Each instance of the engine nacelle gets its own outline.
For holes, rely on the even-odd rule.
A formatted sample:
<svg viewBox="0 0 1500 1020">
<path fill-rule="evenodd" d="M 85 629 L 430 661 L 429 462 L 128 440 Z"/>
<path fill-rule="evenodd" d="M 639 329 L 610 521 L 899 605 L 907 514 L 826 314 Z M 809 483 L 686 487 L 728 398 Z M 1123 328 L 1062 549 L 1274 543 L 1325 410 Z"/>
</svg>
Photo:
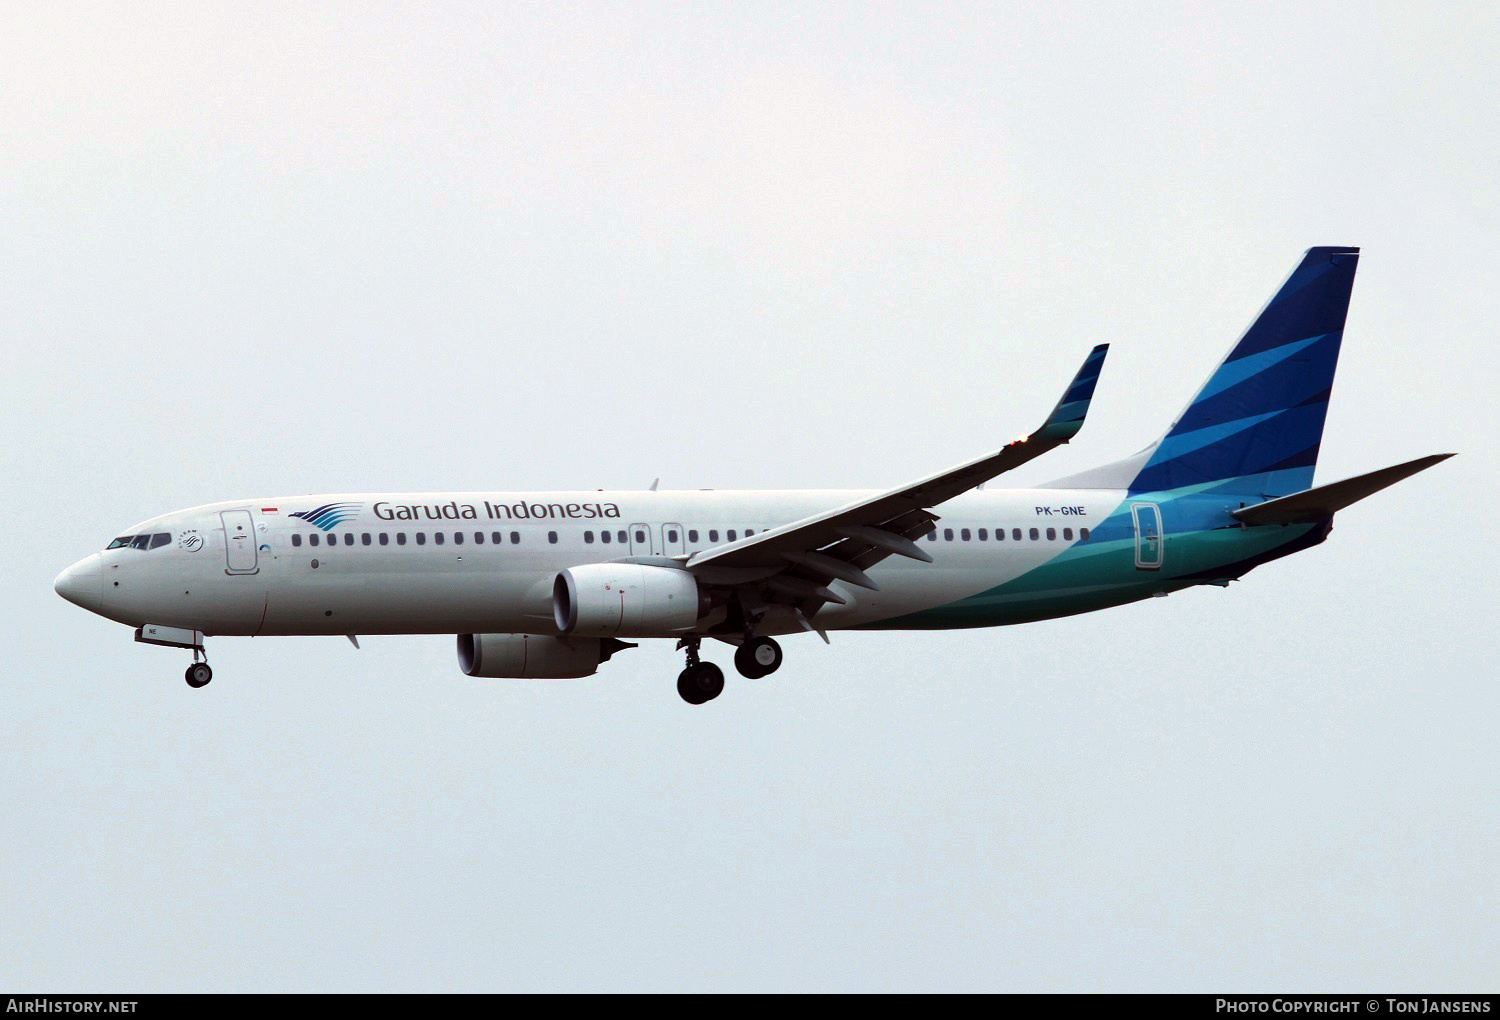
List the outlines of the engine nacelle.
<svg viewBox="0 0 1500 1020">
<path fill-rule="evenodd" d="M 600 563 L 573 567 L 559 572 L 554 584 L 554 618 L 559 631 L 568 635 L 608 637 L 662 637 L 690 630 L 707 610 L 708 602 L 693 575 L 681 569 L 626 563 Z"/>
<path fill-rule="evenodd" d="M 608 660 L 616 651 L 634 646 L 613 640 L 593 638 L 568 638 L 520 634 L 459 634 L 457 638 L 458 659 L 462 671 L 469 676 L 484 678 L 550 679 L 579 678 L 593 675 L 601 663 Z"/>
</svg>

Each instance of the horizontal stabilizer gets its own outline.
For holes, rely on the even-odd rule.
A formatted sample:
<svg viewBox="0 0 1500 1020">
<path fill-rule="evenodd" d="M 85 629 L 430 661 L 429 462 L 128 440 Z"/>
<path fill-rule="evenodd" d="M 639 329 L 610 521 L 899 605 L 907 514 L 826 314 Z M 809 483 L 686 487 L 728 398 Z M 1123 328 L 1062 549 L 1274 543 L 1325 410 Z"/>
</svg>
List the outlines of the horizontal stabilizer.
<svg viewBox="0 0 1500 1020">
<path fill-rule="evenodd" d="M 1383 489 L 1449 458 L 1455 454 L 1439 454 L 1425 457 L 1326 485 L 1313 488 L 1259 504 L 1231 511 L 1232 516 L 1245 523 L 1255 525 L 1313 523 L 1327 518 L 1336 512 Z"/>
</svg>

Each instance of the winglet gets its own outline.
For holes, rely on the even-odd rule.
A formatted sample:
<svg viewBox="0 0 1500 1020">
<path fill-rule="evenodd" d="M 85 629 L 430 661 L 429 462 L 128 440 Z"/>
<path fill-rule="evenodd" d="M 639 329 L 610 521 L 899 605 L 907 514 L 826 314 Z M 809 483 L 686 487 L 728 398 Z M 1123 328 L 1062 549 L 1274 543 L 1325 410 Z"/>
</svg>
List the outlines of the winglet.
<svg viewBox="0 0 1500 1020">
<path fill-rule="evenodd" d="M 787 568 L 785 554 L 816 552 L 841 539 L 856 541 L 863 548 L 930 561 L 932 557 L 912 541 L 928 532 L 935 517 L 925 511 L 1046 453 L 1069 440 L 1081 428 L 1108 346 L 1100 344 L 1089 354 L 1064 395 L 1041 428 L 989 454 L 888 491 L 764 531 L 750 537 L 692 554 L 686 565 L 690 571 L 709 566 Z"/>
<path fill-rule="evenodd" d="M 1090 352 L 1064 394 L 1043 425 L 1031 438 L 1051 440 L 1057 442 L 1068 442 L 1082 427 L 1108 350 L 1109 344 L 1100 344 Z"/>
</svg>

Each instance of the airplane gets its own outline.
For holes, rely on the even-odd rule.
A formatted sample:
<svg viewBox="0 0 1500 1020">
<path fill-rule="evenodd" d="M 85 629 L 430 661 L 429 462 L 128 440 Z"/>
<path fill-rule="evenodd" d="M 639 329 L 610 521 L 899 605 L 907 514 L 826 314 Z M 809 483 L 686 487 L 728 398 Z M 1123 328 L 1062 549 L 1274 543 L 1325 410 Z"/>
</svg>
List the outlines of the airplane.
<svg viewBox="0 0 1500 1020">
<path fill-rule="evenodd" d="M 1109 345 L 1095 346 L 1042 426 L 992 453 L 890 490 L 461 492 L 344 494 L 243 499 L 203 505 L 146 520 L 61 572 L 54 589 L 71 603 L 134 629 L 137 642 L 191 650 L 187 685 L 200 689 L 212 679 L 204 641 L 209 636 L 333 635 L 426 634 L 456 634 L 459 669 L 475 678 L 583 678 L 639 639 L 674 639 L 687 660 L 676 689 L 689 705 L 713 701 L 726 687 L 722 669 L 700 656 L 704 638 L 732 645 L 736 671 L 750 680 L 774 674 L 784 659 L 777 636 L 850 630 L 935 630 L 1012 625 L 1091 612 L 1203 585 L 1225 586 L 1260 565 L 1315 546 L 1328 538 L 1335 513 L 1452 455 L 1436 454 L 1318 487 L 1312 484 L 1359 251 L 1353 247 L 1313 247 L 1161 438 L 1130 457 L 1031 489 L 985 489 L 984 483 L 1072 440 L 1085 419 Z"/>
</svg>

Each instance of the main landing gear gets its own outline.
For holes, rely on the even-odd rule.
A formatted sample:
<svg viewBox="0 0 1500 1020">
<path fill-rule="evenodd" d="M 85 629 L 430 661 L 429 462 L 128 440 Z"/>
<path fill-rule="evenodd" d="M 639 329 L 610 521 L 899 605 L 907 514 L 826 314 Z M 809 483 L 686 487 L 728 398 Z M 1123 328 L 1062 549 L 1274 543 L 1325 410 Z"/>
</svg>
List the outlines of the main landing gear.
<svg viewBox="0 0 1500 1020">
<path fill-rule="evenodd" d="M 679 695 L 689 704 L 698 705 L 714 699 L 722 693 L 725 681 L 722 670 L 712 663 L 699 661 L 700 638 L 692 637 L 679 640 L 678 649 L 686 649 L 687 666 L 679 675 L 677 685 Z"/>
<path fill-rule="evenodd" d="M 746 678 L 757 679 L 767 676 L 779 669 L 784 657 L 777 641 L 764 637 L 751 637 L 744 641 L 735 652 L 734 661 L 737 670 Z"/>
<path fill-rule="evenodd" d="M 699 657 L 700 637 L 690 637 L 679 640 L 677 648 L 686 650 L 687 666 L 679 675 L 677 685 L 679 695 L 690 704 L 699 705 L 718 697 L 723 691 L 725 684 L 723 671 L 712 663 L 701 661 Z M 770 638 L 752 637 L 746 639 L 737 650 L 734 657 L 736 669 L 746 678 L 757 679 L 770 675 L 780 667 L 783 657 L 779 644 Z"/>
</svg>

